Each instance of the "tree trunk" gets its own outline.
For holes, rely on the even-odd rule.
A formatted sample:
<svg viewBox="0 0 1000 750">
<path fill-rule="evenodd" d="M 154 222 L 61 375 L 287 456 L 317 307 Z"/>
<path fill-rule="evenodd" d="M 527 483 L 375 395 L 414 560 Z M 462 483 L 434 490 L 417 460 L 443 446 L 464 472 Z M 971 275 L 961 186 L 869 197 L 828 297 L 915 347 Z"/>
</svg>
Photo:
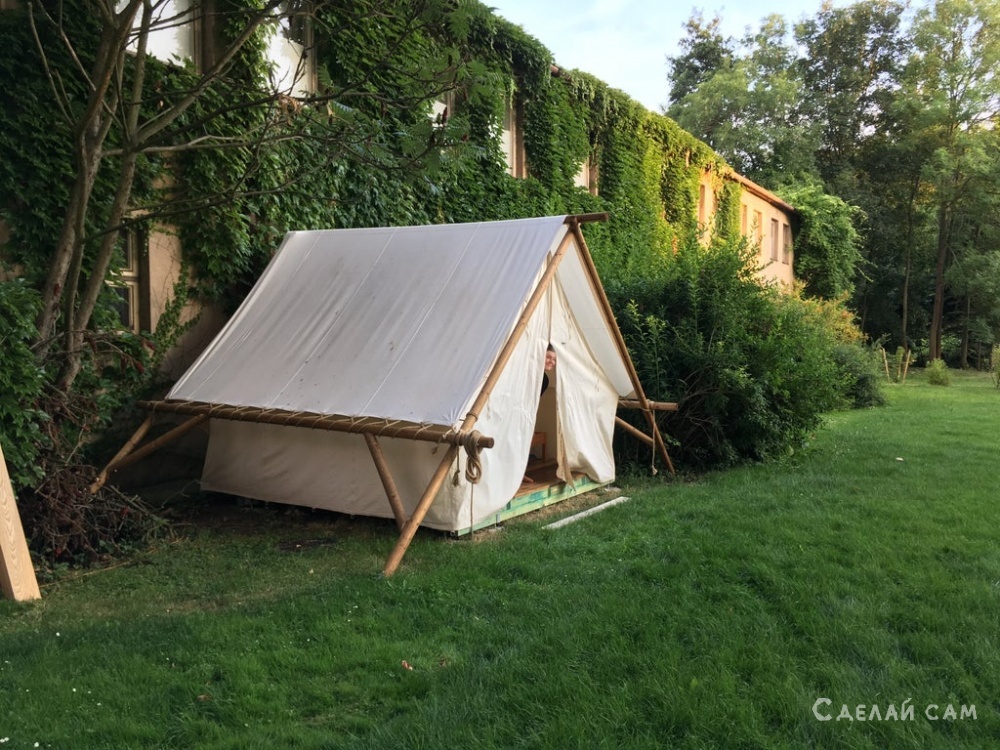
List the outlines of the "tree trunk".
<svg viewBox="0 0 1000 750">
<path fill-rule="evenodd" d="M 83 218 L 87 209 L 100 162 L 99 151 L 88 153 L 83 143 L 87 138 L 81 138 L 77 177 L 71 192 L 62 230 L 52 259 L 42 298 L 42 308 L 36 321 L 39 345 L 37 352 L 39 360 L 44 360 L 49 353 L 53 339 L 58 311 L 63 301 L 70 269 L 76 269 L 77 276 L 82 256 L 83 232 Z"/>
<path fill-rule="evenodd" d="M 59 389 L 66 393 L 72 386 L 81 369 L 84 339 L 84 333 L 88 326 L 101 293 L 106 283 L 108 271 L 118 240 L 118 231 L 108 231 L 103 238 L 78 305 L 68 318 L 67 333 L 67 349 L 59 382 Z M 109 229 L 121 225 L 134 179 L 137 157 L 133 150 L 124 154 L 114 201 L 108 221 Z"/>
<path fill-rule="evenodd" d="M 963 369 L 969 369 L 969 352 L 971 320 L 971 298 L 966 297 L 966 306 L 960 355 L 960 367 Z"/>
<path fill-rule="evenodd" d="M 901 329 L 902 345 L 905 351 L 909 353 L 910 349 L 908 335 L 908 322 L 909 300 L 910 283 L 912 263 L 912 253 L 910 247 L 907 248 L 902 295 Z"/>
<path fill-rule="evenodd" d="M 938 241 L 934 299 L 930 326 L 928 359 L 932 360 L 941 358 L 941 345 L 945 284 L 945 268 L 949 243 L 949 212 L 947 206 L 943 204 L 939 207 L 938 216 Z"/>
<path fill-rule="evenodd" d="M 59 239 L 52 258 L 42 297 L 42 308 L 36 321 L 38 341 L 37 356 L 42 361 L 49 355 L 54 338 L 58 310 L 61 305 L 69 312 L 74 308 L 78 281 L 82 267 L 83 245 L 85 237 L 85 221 L 93 189 L 103 156 L 103 145 L 110 129 L 111 118 L 106 116 L 105 110 L 114 111 L 118 103 L 117 92 L 111 88 L 115 72 L 121 69 L 124 55 L 124 42 L 141 3 L 135 2 L 128 8 L 124 9 L 114 24 L 108 24 L 104 29 L 89 79 L 91 87 L 86 109 L 76 129 L 76 159 L 77 176 L 73 186 Z M 57 99 L 61 99 L 61 89 L 52 84 Z"/>
</svg>

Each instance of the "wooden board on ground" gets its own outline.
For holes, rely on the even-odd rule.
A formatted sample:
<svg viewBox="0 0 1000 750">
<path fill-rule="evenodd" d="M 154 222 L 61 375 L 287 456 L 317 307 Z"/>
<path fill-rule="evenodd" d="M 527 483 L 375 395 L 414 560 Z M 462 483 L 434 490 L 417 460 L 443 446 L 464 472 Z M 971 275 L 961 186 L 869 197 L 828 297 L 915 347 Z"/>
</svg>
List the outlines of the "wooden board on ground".
<svg viewBox="0 0 1000 750">
<path fill-rule="evenodd" d="M 34 600 L 41 597 L 20 519 L 12 487 L 1 448 L 0 446 L 0 586 L 5 597 L 18 601 Z"/>
</svg>

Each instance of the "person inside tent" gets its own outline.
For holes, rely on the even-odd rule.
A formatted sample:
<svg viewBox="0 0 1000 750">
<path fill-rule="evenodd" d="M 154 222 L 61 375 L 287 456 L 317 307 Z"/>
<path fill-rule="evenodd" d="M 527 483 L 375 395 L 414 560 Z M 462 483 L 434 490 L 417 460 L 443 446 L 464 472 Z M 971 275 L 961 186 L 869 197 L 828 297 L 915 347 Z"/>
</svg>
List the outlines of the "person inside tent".
<svg viewBox="0 0 1000 750">
<path fill-rule="evenodd" d="M 543 395 L 547 390 L 550 384 L 549 373 L 554 370 L 557 361 L 556 352 L 552 344 L 548 343 L 544 363 L 544 368 L 540 395 Z M 530 476 L 525 475 L 522 480 L 522 484 L 529 484 L 533 482 Z"/>
</svg>

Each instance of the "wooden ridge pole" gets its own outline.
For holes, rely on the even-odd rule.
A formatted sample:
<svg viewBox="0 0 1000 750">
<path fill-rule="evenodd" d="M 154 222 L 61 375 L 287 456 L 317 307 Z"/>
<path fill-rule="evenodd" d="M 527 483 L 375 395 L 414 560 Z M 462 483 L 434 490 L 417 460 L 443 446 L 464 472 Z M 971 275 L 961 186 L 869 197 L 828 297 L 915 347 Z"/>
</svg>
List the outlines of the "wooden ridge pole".
<svg viewBox="0 0 1000 750">
<path fill-rule="evenodd" d="M 24 601 L 41 599 L 40 592 L 21 523 L 12 486 L 3 456 L 2 447 L 0 447 L 0 586 L 5 597 L 17 601 Z"/>
<path fill-rule="evenodd" d="M 402 530 L 406 520 L 405 513 L 400 496 L 377 437 L 369 433 L 364 433 L 364 438 L 371 454 L 391 507 L 396 521 L 397 527 Z"/>
<path fill-rule="evenodd" d="M 573 239 L 573 232 L 567 232 L 548 264 L 542 277 L 533 292 L 485 381 L 483 386 L 465 418 L 460 429 L 461 434 L 472 430 L 482 409 L 486 403 L 553 278 Z M 452 445 L 436 471 L 390 555 L 384 569 L 384 575 L 388 577 L 394 573 L 430 507 L 458 450 L 458 446 Z M 568 217 L 567 223 L 575 227 L 572 217 Z"/>
<path fill-rule="evenodd" d="M 579 222 L 575 222 L 571 226 L 581 250 L 580 254 L 591 280 L 594 291 L 605 314 L 621 357 L 625 364 L 637 396 L 638 403 L 645 414 L 650 425 L 653 438 L 657 449 L 672 475 L 676 473 L 657 425 L 650 402 L 646 397 L 633 362 L 628 351 L 607 296 L 599 280 L 599 276 L 581 231 Z"/>
</svg>

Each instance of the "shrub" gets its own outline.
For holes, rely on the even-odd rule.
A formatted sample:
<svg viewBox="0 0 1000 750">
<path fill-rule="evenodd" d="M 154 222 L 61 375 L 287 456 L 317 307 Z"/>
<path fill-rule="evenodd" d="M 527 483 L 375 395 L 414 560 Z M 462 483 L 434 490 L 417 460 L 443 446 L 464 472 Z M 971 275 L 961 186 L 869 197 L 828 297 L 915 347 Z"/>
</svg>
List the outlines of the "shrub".
<svg viewBox="0 0 1000 750">
<path fill-rule="evenodd" d="M 884 377 L 881 360 L 874 351 L 858 344 L 840 343 L 833 350 L 834 360 L 842 376 L 842 394 L 845 400 L 845 407 L 860 408 L 883 406 L 886 402 L 883 385 Z"/>
<path fill-rule="evenodd" d="M 28 486 L 41 479 L 42 473 L 36 460 L 44 437 L 41 426 L 46 416 L 38 407 L 44 384 L 44 371 L 39 365 L 30 347 L 30 342 L 35 333 L 34 319 L 40 306 L 40 296 L 20 280 L 0 282 L 0 349 L 3 353 L 0 363 L 0 441 L 15 491 Z"/>
<path fill-rule="evenodd" d="M 829 324 L 829 309 L 759 282 L 753 265 L 755 253 L 741 240 L 704 249 L 695 240 L 680 247 L 658 279 L 639 279 L 608 286 L 615 310 L 646 391 L 655 400 L 679 400 L 680 408 L 667 425 L 667 432 L 680 443 L 673 452 L 681 463 L 703 468 L 784 455 L 798 447 L 819 424 L 821 413 L 842 404 L 844 375 L 834 352 L 840 341 Z"/>
<path fill-rule="evenodd" d="M 933 359 L 924 370 L 929 384 L 940 386 L 946 386 L 950 385 L 950 373 L 946 364 L 942 359 Z"/>
<path fill-rule="evenodd" d="M 991 352 L 990 370 L 994 386 L 1000 390 L 1000 345 L 994 345 Z"/>
</svg>

